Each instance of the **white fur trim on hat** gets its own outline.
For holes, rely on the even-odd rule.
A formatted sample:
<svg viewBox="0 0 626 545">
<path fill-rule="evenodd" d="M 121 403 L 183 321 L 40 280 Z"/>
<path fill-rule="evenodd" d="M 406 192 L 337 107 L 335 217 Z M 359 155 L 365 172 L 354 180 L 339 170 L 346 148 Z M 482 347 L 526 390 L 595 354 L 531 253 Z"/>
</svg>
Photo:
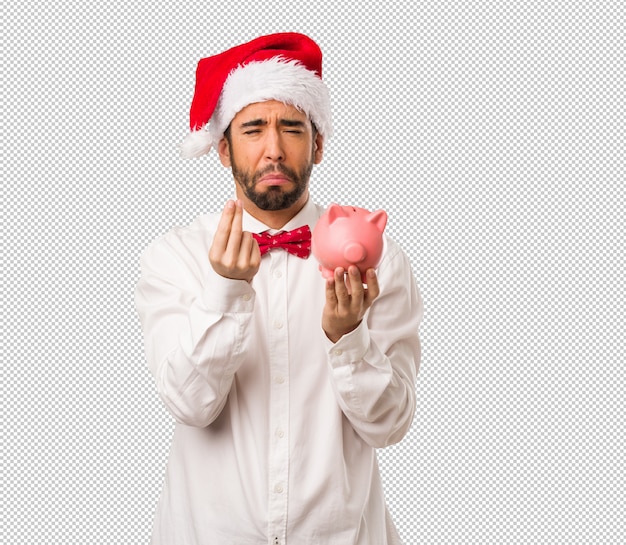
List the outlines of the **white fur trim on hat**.
<svg viewBox="0 0 626 545">
<path fill-rule="evenodd" d="M 276 100 L 293 106 L 307 114 L 314 124 L 318 132 L 326 139 L 332 136 L 332 122 L 329 93 L 325 83 L 314 73 L 296 61 L 275 57 L 268 60 L 249 63 L 233 70 L 226 81 L 214 112 L 208 124 L 201 129 L 190 133 L 180 147 L 182 156 L 187 158 L 198 157 L 207 153 L 212 146 L 216 147 L 236 114 L 250 104 L 271 100 Z"/>
<path fill-rule="evenodd" d="M 208 127 L 204 126 L 202 129 L 190 132 L 179 146 L 180 153 L 183 158 L 188 159 L 197 158 L 209 153 L 213 143 L 211 135 L 208 130 Z"/>
</svg>

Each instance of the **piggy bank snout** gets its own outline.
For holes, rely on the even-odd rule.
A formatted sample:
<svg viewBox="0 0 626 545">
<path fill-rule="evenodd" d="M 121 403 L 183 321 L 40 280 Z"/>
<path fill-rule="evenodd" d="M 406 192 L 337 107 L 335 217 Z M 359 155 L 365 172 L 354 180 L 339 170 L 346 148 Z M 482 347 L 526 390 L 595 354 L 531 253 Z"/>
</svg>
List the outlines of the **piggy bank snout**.
<svg viewBox="0 0 626 545">
<path fill-rule="evenodd" d="M 348 262 L 356 264 L 364 261 L 367 256 L 367 251 L 363 244 L 356 242 L 350 242 L 346 244 L 343 250 L 343 256 Z"/>
</svg>

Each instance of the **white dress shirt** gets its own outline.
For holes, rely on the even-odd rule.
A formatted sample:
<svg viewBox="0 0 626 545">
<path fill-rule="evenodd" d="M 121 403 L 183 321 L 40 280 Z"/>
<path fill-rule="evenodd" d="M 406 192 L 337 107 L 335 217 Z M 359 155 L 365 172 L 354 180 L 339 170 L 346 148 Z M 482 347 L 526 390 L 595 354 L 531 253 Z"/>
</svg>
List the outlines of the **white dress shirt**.
<svg viewBox="0 0 626 545">
<path fill-rule="evenodd" d="M 155 518 L 152 545 L 389 545 L 401 542 L 386 508 L 375 449 L 401 441 L 412 423 L 415 409 L 415 383 L 420 354 L 418 331 L 423 305 L 407 259 L 397 244 L 386 236 L 383 258 L 377 272 L 381 291 L 360 326 L 333 345 L 320 327 L 326 285 L 313 256 L 304 260 L 279 249 L 264 254 L 260 269 L 251 283 L 223 278 L 213 271 L 207 256 L 220 214 L 203 215 L 188 227 L 175 229 L 149 246 L 141 258 L 141 277 L 136 288 L 136 306 L 142 323 L 147 361 L 164 404 L 177 421 L 163 488 Z M 300 213 L 283 228 L 287 231 L 307 223 L 312 230 L 323 209 L 309 201 Z M 244 212 L 243 229 L 259 233 L 269 228 Z"/>
</svg>

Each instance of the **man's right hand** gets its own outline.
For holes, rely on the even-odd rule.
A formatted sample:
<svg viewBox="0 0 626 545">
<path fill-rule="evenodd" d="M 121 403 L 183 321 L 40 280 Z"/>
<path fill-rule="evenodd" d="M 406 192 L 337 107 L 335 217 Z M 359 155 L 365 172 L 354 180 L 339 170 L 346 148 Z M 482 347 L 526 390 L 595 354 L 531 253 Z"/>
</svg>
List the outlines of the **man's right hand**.
<svg viewBox="0 0 626 545">
<path fill-rule="evenodd" d="M 261 256 L 258 244 L 250 232 L 244 231 L 242 226 L 243 208 L 242 202 L 229 200 L 224 207 L 209 253 L 209 260 L 215 272 L 226 278 L 251 281 L 260 268 Z"/>
</svg>

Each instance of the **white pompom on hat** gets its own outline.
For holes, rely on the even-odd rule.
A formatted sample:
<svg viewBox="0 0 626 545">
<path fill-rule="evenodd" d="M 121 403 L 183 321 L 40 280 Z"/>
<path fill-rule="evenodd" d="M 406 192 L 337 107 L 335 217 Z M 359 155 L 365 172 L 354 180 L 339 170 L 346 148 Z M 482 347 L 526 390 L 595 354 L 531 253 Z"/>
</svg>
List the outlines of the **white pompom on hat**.
<svg viewBox="0 0 626 545">
<path fill-rule="evenodd" d="M 249 104 L 271 100 L 277 100 L 293 106 L 307 114 L 320 134 L 325 138 L 332 136 L 332 124 L 328 89 L 321 77 L 322 53 L 317 44 L 306 35 L 295 33 L 280 33 L 261 37 L 214 56 L 201 59 L 197 65 L 195 90 L 190 111 L 190 133 L 180 145 L 181 155 L 186 158 L 199 157 L 208 153 L 212 147 L 216 147 L 235 115 Z"/>
</svg>

